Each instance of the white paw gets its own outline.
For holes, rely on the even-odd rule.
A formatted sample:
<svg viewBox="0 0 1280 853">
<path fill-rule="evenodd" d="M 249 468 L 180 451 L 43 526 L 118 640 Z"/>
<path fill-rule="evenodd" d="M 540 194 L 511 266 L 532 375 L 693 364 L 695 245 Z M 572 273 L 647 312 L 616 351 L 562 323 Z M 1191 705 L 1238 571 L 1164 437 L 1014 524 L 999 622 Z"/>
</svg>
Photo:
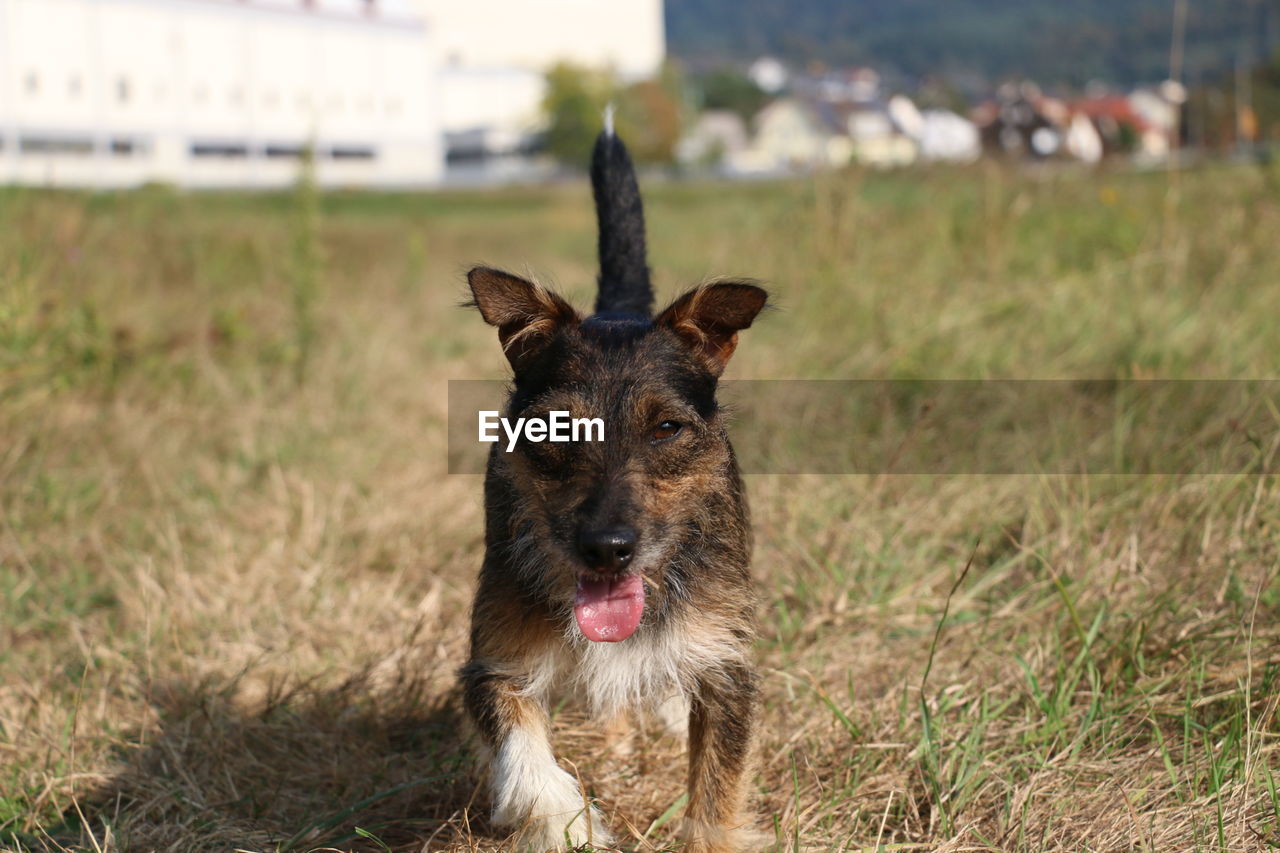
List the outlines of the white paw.
<svg viewBox="0 0 1280 853">
<path fill-rule="evenodd" d="M 577 780 L 557 765 L 544 738 L 532 733 L 515 730 L 498 750 L 492 768 L 494 807 L 492 818 L 495 825 L 515 829 L 518 850 L 540 853 L 569 849 L 589 843 L 597 847 L 607 846 L 611 840 L 599 813 L 587 804 Z"/>
<path fill-rule="evenodd" d="M 516 836 L 516 849 L 528 853 L 542 853 L 577 849 L 589 844 L 594 848 L 607 848 L 613 841 L 597 810 L 593 807 L 585 810 L 580 804 L 578 810 L 570 814 L 558 814 L 539 817 L 531 816 Z"/>
</svg>

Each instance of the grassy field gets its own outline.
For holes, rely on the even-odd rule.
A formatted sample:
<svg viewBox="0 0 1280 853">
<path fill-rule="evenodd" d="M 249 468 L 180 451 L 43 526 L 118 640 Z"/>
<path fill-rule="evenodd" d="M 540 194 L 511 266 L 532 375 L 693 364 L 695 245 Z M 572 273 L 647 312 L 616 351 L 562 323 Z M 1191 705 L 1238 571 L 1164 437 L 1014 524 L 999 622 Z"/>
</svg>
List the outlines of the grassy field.
<svg viewBox="0 0 1280 853">
<path fill-rule="evenodd" d="M 495 334 L 459 304 L 466 267 L 477 260 L 532 273 L 588 303 L 594 274 L 594 222 L 585 185 L 433 196 L 117 194 L 0 192 L 0 848 L 100 850 L 480 850 L 498 846 L 453 681 L 465 653 L 467 604 L 482 550 L 479 478 L 445 474 L 446 380 L 504 375 Z M 1280 509 L 1275 438 L 1262 438 L 1256 472 L 1221 476 L 751 476 L 763 629 L 759 650 L 767 702 L 755 794 L 760 826 L 783 850 L 1238 851 L 1280 848 Z M 995 171 L 830 176 L 781 185 L 657 185 L 648 191 L 652 257 L 662 297 L 709 274 L 746 275 L 769 281 L 780 306 L 745 335 L 729 374 L 738 378 L 1211 378 L 1280 377 L 1280 172 L 1222 168 L 1184 174 L 1012 175 Z M 675 847 L 684 762 L 679 744 L 648 737 L 622 755 L 570 703 L 557 711 L 557 742 L 630 850 Z"/>
</svg>

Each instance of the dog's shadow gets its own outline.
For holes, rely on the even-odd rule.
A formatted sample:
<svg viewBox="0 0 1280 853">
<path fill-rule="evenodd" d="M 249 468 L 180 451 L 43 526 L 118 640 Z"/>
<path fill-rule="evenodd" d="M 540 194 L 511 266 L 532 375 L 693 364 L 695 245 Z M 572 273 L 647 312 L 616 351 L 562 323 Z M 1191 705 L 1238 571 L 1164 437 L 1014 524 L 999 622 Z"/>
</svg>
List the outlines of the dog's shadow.
<svg viewBox="0 0 1280 853">
<path fill-rule="evenodd" d="M 417 850 L 473 846 L 485 829 L 474 759 L 476 744 L 465 725 L 457 696 L 402 674 L 385 679 L 372 670 L 325 689 L 305 684 L 247 691 L 242 678 L 169 683 L 150 692 L 157 725 L 125 741 L 115 773 L 66 813 L 68 831 L 77 829 L 82 844 L 90 831 L 100 843 L 108 831 L 123 849 L 190 849 L 305 851 L 323 848 L 349 850 Z"/>
</svg>

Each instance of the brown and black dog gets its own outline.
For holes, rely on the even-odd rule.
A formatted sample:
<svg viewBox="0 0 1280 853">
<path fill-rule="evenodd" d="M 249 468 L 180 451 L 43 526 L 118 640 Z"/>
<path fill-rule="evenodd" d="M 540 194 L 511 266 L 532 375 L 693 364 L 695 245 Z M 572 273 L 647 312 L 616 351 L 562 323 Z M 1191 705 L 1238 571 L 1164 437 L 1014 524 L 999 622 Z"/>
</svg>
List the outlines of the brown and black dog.
<svg viewBox="0 0 1280 853">
<path fill-rule="evenodd" d="M 467 275 L 475 304 L 485 321 L 495 327 L 515 376 L 505 418 L 545 418 L 555 410 L 604 421 L 603 440 L 560 443 L 522 438 L 510 452 L 502 442 L 492 448 L 485 481 L 486 549 L 472 615 L 471 658 L 460 674 L 467 708 L 489 750 L 494 824 L 516 831 L 521 849 L 558 850 L 581 845 L 609 846 L 609 833 L 574 777 L 558 766 L 549 741 L 548 699 L 556 690 L 571 689 L 605 719 L 645 708 L 686 724 L 690 751 L 686 832 L 689 851 L 738 851 L 748 836 L 743 808 L 757 709 L 757 685 L 752 659 L 755 600 L 749 573 L 751 541 L 743 486 L 716 395 L 718 380 L 744 330 L 766 304 L 766 291 L 751 283 L 720 281 L 692 288 L 654 318 L 639 191 L 629 156 L 619 139 L 608 129 L 596 142 L 592 165 L 601 265 L 596 313 L 585 318 L 562 298 L 532 282 L 494 269 L 476 268 Z"/>
</svg>

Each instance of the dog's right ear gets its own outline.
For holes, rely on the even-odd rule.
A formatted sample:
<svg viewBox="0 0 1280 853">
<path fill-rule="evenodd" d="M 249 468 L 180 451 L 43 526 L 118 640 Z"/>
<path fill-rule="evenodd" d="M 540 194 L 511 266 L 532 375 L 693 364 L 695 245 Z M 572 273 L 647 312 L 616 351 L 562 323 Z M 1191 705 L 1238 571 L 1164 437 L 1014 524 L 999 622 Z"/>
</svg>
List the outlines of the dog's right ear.
<svg viewBox="0 0 1280 853">
<path fill-rule="evenodd" d="M 736 347 L 739 331 L 750 327 L 756 316 L 766 305 L 768 294 L 764 289 L 750 282 L 721 281 L 701 285 L 689 291 L 675 301 L 656 318 L 655 325 L 669 328 L 688 345 L 714 376 L 720 377 Z"/>
<path fill-rule="evenodd" d="M 565 300 L 538 284 L 496 269 L 478 266 L 466 274 L 475 305 L 487 323 L 498 328 L 500 343 L 513 368 L 519 373 L 539 350 L 548 343 L 559 328 L 580 323 L 582 318 Z"/>
</svg>

